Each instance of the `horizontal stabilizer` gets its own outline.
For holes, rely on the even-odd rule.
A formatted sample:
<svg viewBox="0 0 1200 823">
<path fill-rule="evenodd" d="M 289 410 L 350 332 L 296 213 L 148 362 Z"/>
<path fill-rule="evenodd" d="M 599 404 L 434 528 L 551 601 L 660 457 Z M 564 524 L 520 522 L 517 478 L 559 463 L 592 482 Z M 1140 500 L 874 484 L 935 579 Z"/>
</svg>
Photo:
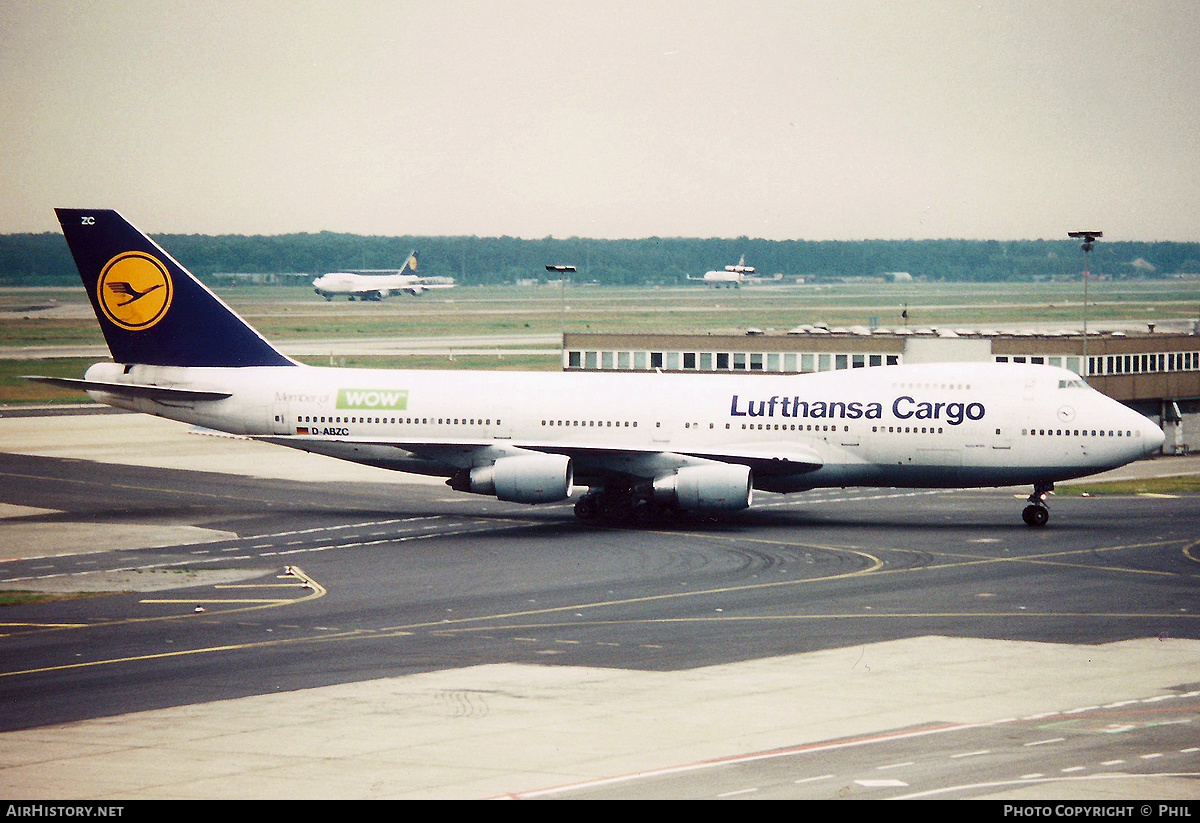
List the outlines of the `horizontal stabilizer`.
<svg viewBox="0 0 1200 823">
<path fill-rule="evenodd" d="M 151 400 L 185 402 L 226 399 L 232 396 L 232 392 L 222 392 L 140 384 L 115 383 L 81 379 L 41 376 L 23 376 L 23 379 L 60 387 L 85 391 L 96 391 L 133 398 L 146 398 Z"/>
</svg>

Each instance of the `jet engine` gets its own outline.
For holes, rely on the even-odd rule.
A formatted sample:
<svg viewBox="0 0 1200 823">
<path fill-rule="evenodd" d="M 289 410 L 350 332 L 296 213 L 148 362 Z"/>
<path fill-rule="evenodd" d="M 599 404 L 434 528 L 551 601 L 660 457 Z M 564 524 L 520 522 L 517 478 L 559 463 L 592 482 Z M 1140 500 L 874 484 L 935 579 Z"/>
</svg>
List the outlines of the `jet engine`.
<svg viewBox="0 0 1200 823">
<path fill-rule="evenodd" d="M 490 466 L 474 468 L 457 475 L 448 482 L 453 489 L 481 494 L 493 494 L 500 500 L 530 504 L 560 501 L 569 498 L 573 483 L 573 471 L 570 458 L 563 455 L 530 454 L 502 457 Z"/>
<path fill-rule="evenodd" d="M 655 500 L 666 503 L 672 503 L 684 510 L 733 511 L 746 508 L 750 505 L 752 496 L 752 477 L 748 466 L 730 464 L 715 464 L 680 468 L 674 474 L 661 476 L 653 481 L 653 495 Z"/>
</svg>

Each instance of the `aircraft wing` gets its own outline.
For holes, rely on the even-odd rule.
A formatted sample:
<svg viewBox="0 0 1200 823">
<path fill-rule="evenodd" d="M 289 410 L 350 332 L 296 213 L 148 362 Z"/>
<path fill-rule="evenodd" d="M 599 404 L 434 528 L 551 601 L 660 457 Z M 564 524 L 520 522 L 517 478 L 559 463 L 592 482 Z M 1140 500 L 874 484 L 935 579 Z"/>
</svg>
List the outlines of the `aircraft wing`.
<svg viewBox="0 0 1200 823">
<path fill-rule="evenodd" d="M 814 471 L 824 466 L 824 460 L 814 451 L 802 445 L 793 443 L 779 442 L 775 443 L 757 443 L 715 447 L 697 452 L 687 452 L 689 456 L 715 461 L 741 464 L 749 466 L 757 477 L 800 474 Z"/>
<path fill-rule="evenodd" d="M 97 381 L 82 379 L 40 376 L 23 376 L 24 379 L 65 388 L 87 391 L 97 391 L 125 397 L 150 399 L 162 402 L 190 402 L 208 400 L 219 400 L 231 397 L 233 393 L 215 391 L 159 386 L 147 384 L 133 384 Z"/>
<path fill-rule="evenodd" d="M 456 469 L 466 469 L 490 464 L 502 457 L 534 453 L 566 455 L 571 458 L 576 477 L 581 482 L 592 478 L 619 477 L 641 480 L 652 479 L 688 466 L 725 463 L 749 466 L 756 477 L 791 476 L 815 471 L 825 463 L 812 449 L 793 443 L 760 443 L 716 447 L 697 451 L 677 452 L 652 446 L 615 448 L 608 445 L 565 445 L 555 442 L 532 442 L 518 443 L 500 440 L 456 440 L 420 441 L 364 438 L 338 440 L 348 448 L 375 450 L 381 456 L 392 450 Z M 343 448 L 322 437 L 307 437 L 295 436 L 255 438 L 322 453 Z"/>
<path fill-rule="evenodd" d="M 417 278 L 399 288 L 401 291 L 418 297 L 426 291 L 434 289 L 446 289 L 455 287 L 455 283 L 433 278 Z"/>
<path fill-rule="evenodd" d="M 820 468 L 824 462 L 820 456 L 805 447 L 789 443 L 767 444 L 756 443 L 743 446 L 726 446 L 700 451 L 677 452 L 651 447 L 639 448 L 575 445 L 567 446 L 557 443 L 504 444 L 503 440 L 485 443 L 471 442 L 420 443 L 408 442 L 394 444 L 410 452 L 433 459 L 454 463 L 465 462 L 468 466 L 516 452 L 535 452 L 566 455 L 572 458 L 578 472 L 582 474 L 595 471 L 641 478 L 651 478 L 684 466 L 716 462 L 748 465 L 756 474 L 769 475 L 805 473 Z"/>
</svg>

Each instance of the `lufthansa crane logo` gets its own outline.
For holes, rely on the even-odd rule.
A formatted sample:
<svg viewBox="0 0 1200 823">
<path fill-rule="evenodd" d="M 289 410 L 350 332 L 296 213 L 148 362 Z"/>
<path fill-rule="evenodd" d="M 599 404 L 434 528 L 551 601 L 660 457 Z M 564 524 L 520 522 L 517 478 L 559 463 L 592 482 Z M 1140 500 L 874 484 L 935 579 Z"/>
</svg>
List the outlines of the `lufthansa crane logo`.
<svg viewBox="0 0 1200 823">
<path fill-rule="evenodd" d="M 106 317 L 116 325 L 126 330 L 139 331 L 151 328 L 166 315 L 173 297 L 172 280 L 165 266 L 157 259 L 146 253 L 133 251 L 119 254 L 107 263 L 100 275 L 97 286 L 97 299 Z"/>
</svg>

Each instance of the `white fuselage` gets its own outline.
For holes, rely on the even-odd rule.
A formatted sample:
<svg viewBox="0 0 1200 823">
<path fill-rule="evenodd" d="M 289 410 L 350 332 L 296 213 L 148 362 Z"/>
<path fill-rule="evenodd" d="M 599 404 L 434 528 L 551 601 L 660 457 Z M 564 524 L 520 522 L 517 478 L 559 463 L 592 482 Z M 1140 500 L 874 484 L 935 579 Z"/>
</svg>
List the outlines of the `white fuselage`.
<svg viewBox="0 0 1200 823">
<path fill-rule="evenodd" d="M 700 279 L 710 286 L 721 287 L 739 287 L 745 279 L 743 272 L 719 271 L 708 271 Z"/>
<path fill-rule="evenodd" d="M 453 284 L 433 281 L 417 275 L 407 274 L 375 274 L 369 275 L 350 272 L 331 272 L 316 278 L 313 282 L 314 289 L 319 295 L 329 298 L 336 296 L 357 296 L 375 298 L 384 298 L 388 296 L 402 293 L 419 294 L 434 288 L 449 288 Z"/>
<path fill-rule="evenodd" d="M 364 370 L 309 367 L 186 368 L 98 364 L 88 371 L 88 379 L 232 392 L 228 399 L 170 403 L 91 392 L 99 401 L 343 459 L 405 471 L 445 476 L 516 453 L 567 454 L 573 459 L 576 484 L 600 484 L 610 471 L 649 479 L 681 466 L 717 462 L 750 464 L 756 489 L 794 491 L 823 486 L 969 487 L 1052 482 L 1113 468 L 1152 453 L 1162 444 L 1162 432 L 1151 421 L 1086 386 L 1075 373 L 1053 367 L 971 363 L 880 367 L 802 375 L 731 374 L 727 375 L 540 373 Z"/>
</svg>

